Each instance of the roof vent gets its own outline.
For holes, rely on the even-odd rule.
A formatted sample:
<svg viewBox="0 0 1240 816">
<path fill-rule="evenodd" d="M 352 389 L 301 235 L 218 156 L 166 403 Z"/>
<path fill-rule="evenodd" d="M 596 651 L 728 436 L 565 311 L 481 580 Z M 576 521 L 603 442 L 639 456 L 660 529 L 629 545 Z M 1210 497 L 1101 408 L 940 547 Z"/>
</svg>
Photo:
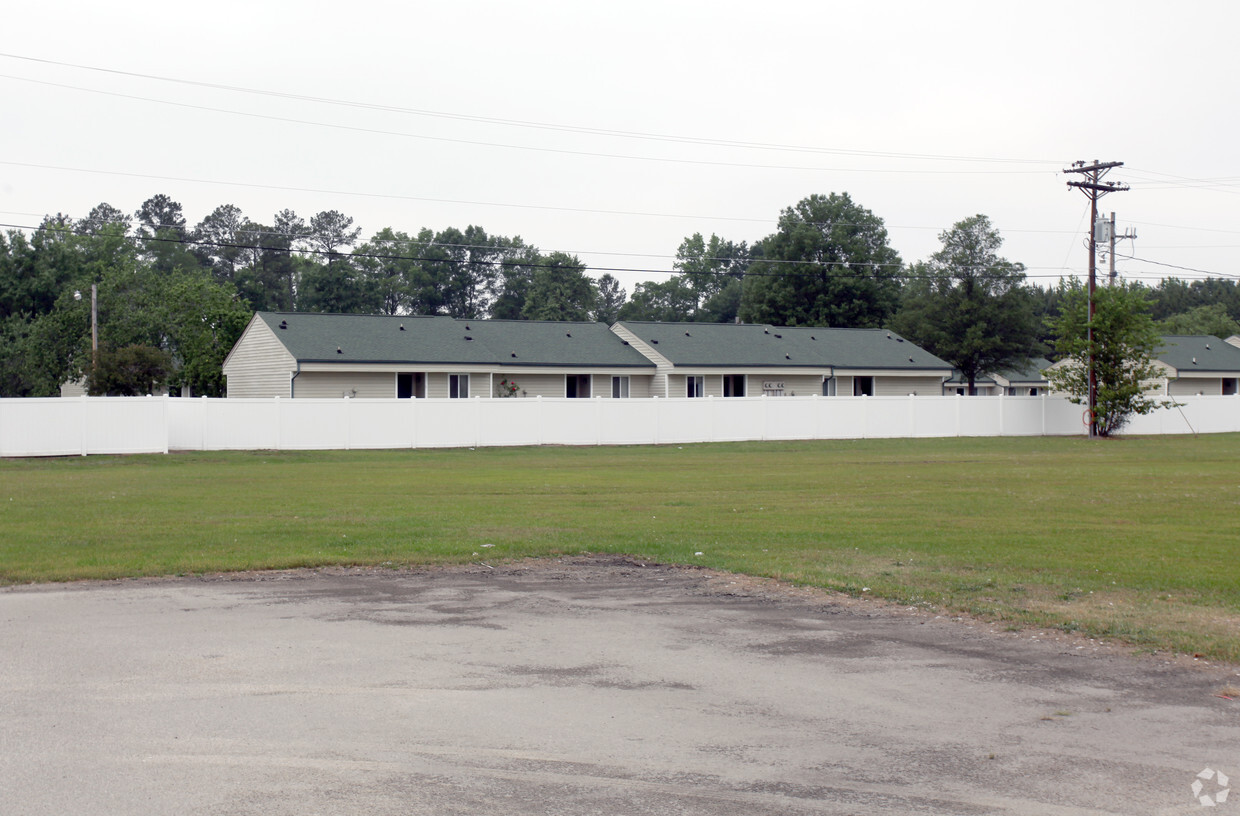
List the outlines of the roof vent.
<svg viewBox="0 0 1240 816">
<path fill-rule="evenodd" d="M 399 325 L 399 331 L 404 331 L 406 330 L 404 324 L 403 326 L 403 323 Z"/>
<path fill-rule="evenodd" d="M 892 339 L 892 334 L 889 332 L 886 333 L 886 338 L 888 339 Z"/>
<path fill-rule="evenodd" d="M 914 358 L 912 357 L 910 357 L 908 358 L 910 363 L 914 362 Z"/>
<path fill-rule="evenodd" d="M 622 340 L 622 344 L 626 346 L 630 345 L 628 340 Z"/>
<path fill-rule="evenodd" d="M 900 337 L 897 337 L 897 342 L 903 343 L 904 341 L 904 339 Z"/>
<path fill-rule="evenodd" d="M 570 338 L 572 337 L 571 332 L 566 332 L 566 337 Z"/>
<path fill-rule="evenodd" d="M 1197 360 L 1194 356 L 1192 359 L 1192 364 L 1196 365 L 1197 364 Z"/>
<path fill-rule="evenodd" d="M 656 339 L 652 339 L 651 342 L 651 343 L 656 345 L 660 342 Z"/>
<path fill-rule="evenodd" d="M 777 333 L 773 336 L 778 339 L 782 339 L 782 335 Z"/>
<path fill-rule="evenodd" d="M 470 331 L 471 329 L 472 328 L 468 325 L 467 325 L 464 327 L 466 331 Z"/>
<path fill-rule="evenodd" d="M 338 346 L 336 350 L 337 354 L 343 354 L 342 348 Z"/>
<path fill-rule="evenodd" d="M 467 341 L 471 341 L 473 340 L 472 336 L 467 335 L 463 338 Z"/>
<path fill-rule="evenodd" d="M 785 359 L 789 359 L 790 361 L 790 355 L 786 354 L 785 355 Z"/>
<path fill-rule="evenodd" d="M 764 334 L 768 334 L 770 333 L 769 330 L 764 328 Z"/>
<path fill-rule="evenodd" d="M 286 329 L 288 328 L 286 320 L 282 320 L 279 325 L 280 330 L 281 329 Z"/>
<path fill-rule="evenodd" d="M 1210 346 L 1207 342 L 1204 347 L 1208 350 L 1210 349 Z"/>
<path fill-rule="evenodd" d="M 816 336 L 811 335 L 810 337 L 811 341 L 816 341 Z"/>
<path fill-rule="evenodd" d="M 686 337 L 690 337 L 691 336 L 690 332 L 686 331 L 685 334 Z"/>
<path fill-rule="evenodd" d="M 511 357 L 514 358 L 518 357 L 515 351 L 511 353 Z"/>
</svg>

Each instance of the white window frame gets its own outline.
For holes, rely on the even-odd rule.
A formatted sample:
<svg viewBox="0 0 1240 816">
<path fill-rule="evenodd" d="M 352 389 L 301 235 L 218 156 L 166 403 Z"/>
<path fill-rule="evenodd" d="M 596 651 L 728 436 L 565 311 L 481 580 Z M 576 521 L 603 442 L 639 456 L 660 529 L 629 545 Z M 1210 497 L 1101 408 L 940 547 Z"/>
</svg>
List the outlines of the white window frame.
<svg viewBox="0 0 1240 816">
<path fill-rule="evenodd" d="M 835 377 L 824 377 L 822 384 L 822 396 L 837 396 L 837 381 Z"/>
<path fill-rule="evenodd" d="M 747 375 L 739 374 L 724 374 L 722 382 L 723 392 L 723 397 L 745 397 L 748 389 Z M 739 383 L 741 393 L 735 393 L 735 384 Z"/>
<path fill-rule="evenodd" d="M 630 398 L 630 377 L 626 375 L 618 375 L 612 377 L 612 397 L 617 399 Z"/>
<path fill-rule="evenodd" d="M 469 398 L 470 388 L 470 375 L 466 373 L 449 374 L 449 398 L 458 399 L 465 399 Z"/>
<path fill-rule="evenodd" d="M 853 396 L 873 396 L 875 389 L 874 376 L 853 376 Z M 865 393 L 861 386 L 862 382 L 867 380 L 869 381 L 869 394 Z"/>
<path fill-rule="evenodd" d="M 686 377 L 686 396 L 689 398 L 700 398 L 704 397 L 704 376 L 694 376 L 690 375 Z"/>
</svg>

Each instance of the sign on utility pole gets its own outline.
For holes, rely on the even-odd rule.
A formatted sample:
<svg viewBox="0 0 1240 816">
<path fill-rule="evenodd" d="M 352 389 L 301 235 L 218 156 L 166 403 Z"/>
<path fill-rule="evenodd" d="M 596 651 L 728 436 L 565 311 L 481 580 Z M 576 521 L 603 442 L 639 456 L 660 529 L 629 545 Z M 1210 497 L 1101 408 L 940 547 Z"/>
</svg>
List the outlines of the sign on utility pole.
<svg viewBox="0 0 1240 816">
<path fill-rule="evenodd" d="M 1096 277 L 1096 248 L 1099 230 L 1097 200 L 1106 193 L 1129 190 L 1128 185 L 1121 182 L 1105 182 L 1101 180 L 1111 168 L 1123 166 L 1123 162 L 1099 162 L 1095 160 L 1091 165 L 1079 160 L 1063 172 L 1083 175 L 1085 180 L 1068 182 L 1068 186 L 1081 189 L 1091 202 L 1088 279 L 1088 332 L 1087 341 L 1090 352 L 1088 364 L 1088 400 L 1089 434 L 1091 438 L 1097 436 L 1096 410 L 1097 406 L 1097 380 L 1095 366 L 1094 337 L 1093 333 L 1094 325 Z"/>
</svg>

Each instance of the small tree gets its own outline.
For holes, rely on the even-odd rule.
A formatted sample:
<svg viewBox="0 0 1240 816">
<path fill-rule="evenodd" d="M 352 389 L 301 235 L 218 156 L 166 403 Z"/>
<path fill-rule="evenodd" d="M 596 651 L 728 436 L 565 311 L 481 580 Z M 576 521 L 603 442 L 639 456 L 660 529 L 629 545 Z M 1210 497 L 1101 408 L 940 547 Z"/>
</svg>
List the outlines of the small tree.
<svg viewBox="0 0 1240 816">
<path fill-rule="evenodd" d="M 1068 393 L 1072 403 L 1087 405 L 1089 393 L 1089 361 L 1092 353 L 1097 382 L 1096 410 L 1092 421 L 1098 436 L 1107 437 L 1119 431 L 1134 414 L 1143 415 L 1172 402 L 1153 398 L 1149 395 L 1158 387 L 1154 380 L 1159 375 L 1152 358 L 1162 341 L 1150 317 L 1147 292 L 1141 286 L 1124 284 L 1097 288 L 1094 295 L 1095 307 L 1092 345 L 1088 335 L 1088 290 L 1075 278 L 1069 283 L 1060 316 L 1053 323 L 1056 353 L 1069 363 L 1049 369 L 1047 376 L 1052 388 Z"/>
<path fill-rule="evenodd" d="M 114 351 L 105 349 L 99 351 L 96 363 L 89 369 L 87 379 L 87 392 L 93 396 L 138 396 L 155 393 L 168 378 L 172 365 L 169 355 L 160 349 L 142 345 L 130 345 Z"/>
</svg>

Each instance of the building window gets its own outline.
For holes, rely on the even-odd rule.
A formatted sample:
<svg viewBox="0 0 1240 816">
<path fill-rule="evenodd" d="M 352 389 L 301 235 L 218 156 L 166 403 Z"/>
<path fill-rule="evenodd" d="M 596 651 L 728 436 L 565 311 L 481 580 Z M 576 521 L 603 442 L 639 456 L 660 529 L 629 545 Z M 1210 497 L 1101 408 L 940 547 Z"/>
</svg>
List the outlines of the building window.
<svg viewBox="0 0 1240 816">
<path fill-rule="evenodd" d="M 822 385 L 822 396 L 837 396 L 837 383 L 836 378 L 833 377 L 823 378 Z"/>
<path fill-rule="evenodd" d="M 403 399 L 416 398 L 425 398 L 425 382 L 423 373 L 397 373 L 397 398 Z"/>
<path fill-rule="evenodd" d="M 630 394 L 630 377 L 626 376 L 612 376 L 612 397 L 617 399 L 622 398 L 629 398 Z"/>
<path fill-rule="evenodd" d="M 591 375 L 566 375 L 566 383 L 565 394 L 567 398 L 589 398 L 591 395 Z"/>
<path fill-rule="evenodd" d="M 853 378 L 853 386 L 854 396 L 873 396 L 874 392 L 874 382 L 872 376 L 857 376 Z"/>
<path fill-rule="evenodd" d="M 1240 378 L 1222 378 L 1222 395 L 1236 395 L 1240 390 Z"/>
<path fill-rule="evenodd" d="M 723 397 L 745 397 L 745 375 L 724 375 L 723 380 Z"/>
<path fill-rule="evenodd" d="M 686 376 L 686 396 L 690 398 L 699 398 L 704 396 L 704 377 L 700 376 Z"/>
<path fill-rule="evenodd" d="M 469 397 L 469 374 L 451 374 L 449 377 L 449 397 L 455 399 L 465 399 Z"/>
</svg>

